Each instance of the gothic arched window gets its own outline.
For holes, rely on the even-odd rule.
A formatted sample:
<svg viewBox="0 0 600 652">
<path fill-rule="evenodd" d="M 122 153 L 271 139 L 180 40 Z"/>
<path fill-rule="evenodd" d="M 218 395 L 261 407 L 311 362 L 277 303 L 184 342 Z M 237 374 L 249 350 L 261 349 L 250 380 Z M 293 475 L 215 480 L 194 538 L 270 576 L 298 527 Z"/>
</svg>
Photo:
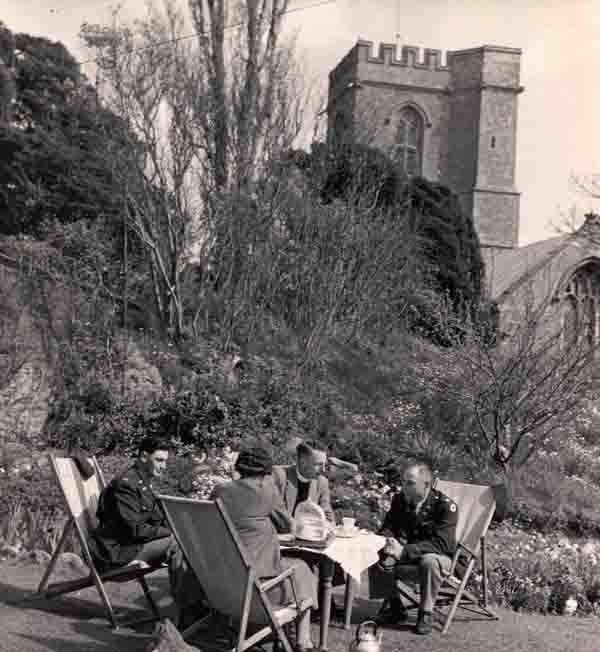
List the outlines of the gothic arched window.
<svg viewBox="0 0 600 652">
<path fill-rule="evenodd" d="M 595 347 L 600 341 L 600 263 L 589 263 L 576 271 L 569 281 L 564 292 L 563 315 L 563 342 L 567 345 L 573 342 L 573 339 L 580 337 L 585 338 L 590 347 Z"/>
<path fill-rule="evenodd" d="M 408 176 L 417 176 L 421 174 L 421 165 L 423 149 L 423 137 L 424 125 L 422 117 L 417 110 L 412 107 L 408 106 L 400 110 L 397 136 L 396 159 L 399 164 L 402 171 Z"/>
</svg>

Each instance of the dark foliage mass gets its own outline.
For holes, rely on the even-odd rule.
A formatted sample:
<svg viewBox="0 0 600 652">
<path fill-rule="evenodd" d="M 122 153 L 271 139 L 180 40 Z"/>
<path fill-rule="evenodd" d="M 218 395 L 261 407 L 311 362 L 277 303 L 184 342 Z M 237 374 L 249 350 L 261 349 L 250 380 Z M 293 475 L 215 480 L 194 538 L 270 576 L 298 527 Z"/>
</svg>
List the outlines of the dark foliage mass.
<svg viewBox="0 0 600 652">
<path fill-rule="evenodd" d="M 0 120 L 0 232 L 7 234 L 25 233 L 37 235 L 41 222 L 56 220 L 63 223 L 117 214 L 122 203 L 114 181 L 115 152 L 122 146 L 125 130 L 115 115 L 100 106 L 94 89 L 80 72 L 76 61 L 62 44 L 24 34 L 17 34 L 13 36 L 14 48 L 12 53 L 14 97 L 5 107 L 6 120 Z M 8 60 L 10 47 L 6 46 L 3 61 Z M 5 42 L 10 33 L 4 29 Z"/>
<path fill-rule="evenodd" d="M 314 146 L 310 155 L 300 152 L 292 152 L 291 159 L 313 183 L 319 185 L 321 200 L 327 204 L 335 200 L 370 206 L 388 211 L 400 218 L 407 218 L 406 225 L 421 245 L 422 263 L 433 283 L 433 291 L 449 300 L 454 310 L 460 314 L 471 310 L 470 318 L 479 316 L 484 268 L 479 242 L 472 218 L 464 215 L 457 196 L 444 185 L 421 178 L 405 178 L 392 160 L 376 148 L 358 144 L 345 146 L 334 151 L 323 145 Z M 440 344 L 448 344 L 436 324 L 436 320 L 425 305 L 415 306 L 413 328 Z"/>
</svg>

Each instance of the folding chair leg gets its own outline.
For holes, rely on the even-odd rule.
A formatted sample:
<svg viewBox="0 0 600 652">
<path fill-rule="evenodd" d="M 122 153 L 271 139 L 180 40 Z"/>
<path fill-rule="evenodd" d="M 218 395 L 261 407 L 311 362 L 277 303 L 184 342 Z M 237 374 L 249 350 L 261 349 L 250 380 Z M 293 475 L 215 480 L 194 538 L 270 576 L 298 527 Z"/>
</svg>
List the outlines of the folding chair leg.
<svg viewBox="0 0 600 652">
<path fill-rule="evenodd" d="M 145 596 L 149 604 L 153 614 L 156 620 L 160 620 L 161 616 L 157 606 L 147 583 L 146 579 L 143 576 L 139 578 L 139 582 L 143 590 Z"/>
<path fill-rule="evenodd" d="M 291 645 L 282 627 L 276 624 L 276 631 L 278 639 L 283 646 L 285 652 L 293 652 Z"/>
<path fill-rule="evenodd" d="M 106 611 L 112 628 L 116 631 L 119 627 L 114 612 L 106 591 L 102 582 L 94 572 L 94 582 L 97 588 Z"/>
<path fill-rule="evenodd" d="M 73 526 L 73 522 L 70 518 L 65 525 L 62 535 L 46 570 L 38 587 L 37 593 L 43 593 L 47 586 L 49 579 L 64 546 L 68 536 Z"/>
<path fill-rule="evenodd" d="M 471 559 L 467 566 L 464 576 L 458 589 L 443 627 L 442 634 L 446 634 L 457 610 L 464 590 L 474 565 L 474 559 Z"/>
<path fill-rule="evenodd" d="M 396 580 L 396 586 L 401 595 L 410 601 L 411 605 L 407 606 L 407 608 L 416 607 L 420 605 L 420 598 L 406 583 L 401 580 Z M 400 584 L 402 586 L 397 586 Z"/>
<path fill-rule="evenodd" d="M 481 555 L 482 577 L 482 605 L 484 609 L 487 609 L 488 604 L 487 581 L 487 566 L 485 544 L 485 535 L 481 539 Z"/>
</svg>

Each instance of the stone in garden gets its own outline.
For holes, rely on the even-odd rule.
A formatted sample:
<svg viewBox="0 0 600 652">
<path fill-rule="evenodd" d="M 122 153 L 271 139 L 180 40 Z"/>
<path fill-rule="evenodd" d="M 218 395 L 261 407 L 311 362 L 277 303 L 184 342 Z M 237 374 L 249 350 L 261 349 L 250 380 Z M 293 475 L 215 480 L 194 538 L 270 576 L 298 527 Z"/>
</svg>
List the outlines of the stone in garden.
<svg viewBox="0 0 600 652">
<path fill-rule="evenodd" d="M 145 652 L 201 652 L 198 648 L 187 644 L 177 629 L 169 619 L 167 619 L 157 625 L 153 638 Z"/>
<path fill-rule="evenodd" d="M 130 340 L 128 344 L 126 380 L 127 391 L 140 396 L 146 397 L 157 393 L 162 390 L 162 379 L 157 367 L 148 362 L 135 342 Z"/>
<path fill-rule="evenodd" d="M 563 615 L 574 615 L 578 607 L 578 603 L 576 599 L 570 596 L 565 603 L 563 611 Z"/>
<path fill-rule="evenodd" d="M 8 545 L 3 545 L 0 549 L 0 556 L 4 558 L 17 558 L 20 553 L 20 547 L 16 546 Z"/>
<path fill-rule="evenodd" d="M 71 566 L 75 568 L 81 569 L 85 569 L 86 565 L 79 555 L 71 552 L 65 552 L 60 554 L 58 559 L 59 563 Z"/>
<path fill-rule="evenodd" d="M 48 552 L 38 549 L 34 549 L 36 550 L 31 551 L 29 555 L 30 560 L 37 564 L 43 565 L 47 565 L 51 560 L 51 556 Z"/>
<path fill-rule="evenodd" d="M 580 551 L 583 556 L 591 556 L 595 554 L 596 552 L 596 546 L 593 542 L 589 541 L 582 546 L 581 551 Z"/>
</svg>

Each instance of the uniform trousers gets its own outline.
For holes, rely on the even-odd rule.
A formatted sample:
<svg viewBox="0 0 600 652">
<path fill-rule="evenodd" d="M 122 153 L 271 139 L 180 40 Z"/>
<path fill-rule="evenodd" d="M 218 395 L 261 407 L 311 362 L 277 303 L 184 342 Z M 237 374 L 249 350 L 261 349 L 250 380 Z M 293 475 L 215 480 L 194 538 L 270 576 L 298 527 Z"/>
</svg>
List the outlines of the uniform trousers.
<svg viewBox="0 0 600 652">
<path fill-rule="evenodd" d="M 451 559 L 446 555 L 431 553 L 423 555 L 418 563 L 400 563 L 396 564 L 394 571 L 396 579 L 406 582 L 418 583 L 420 588 L 420 612 L 432 613 L 439 590 L 445 575 L 449 572 L 451 565 Z M 400 592 L 397 590 L 397 596 L 400 597 Z"/>
<path fill-rule="evenodd" d="M 200 606 L 205 603 L 205 594 L 193 571 L 186 564 L 181 550 L 174 537 L 170 536 L 152 540 L 144 543 L 135 558 L 151 565 L 156 565 L 163 562 L 167 564 L 168 569 L 171 595 L 174 601 L 180 609 L 196 605 Z"/>
</svg>

